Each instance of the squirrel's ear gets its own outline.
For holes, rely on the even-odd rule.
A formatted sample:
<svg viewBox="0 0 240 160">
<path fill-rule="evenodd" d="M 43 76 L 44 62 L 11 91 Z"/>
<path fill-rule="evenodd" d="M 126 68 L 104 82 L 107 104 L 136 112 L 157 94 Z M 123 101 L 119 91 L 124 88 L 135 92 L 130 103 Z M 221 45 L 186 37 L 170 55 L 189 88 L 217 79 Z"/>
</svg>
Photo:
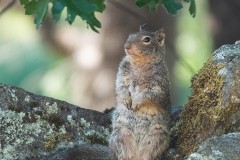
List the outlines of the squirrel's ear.
<svg viewBox="0 0 240 160">
<path fill-rule="evenodd" d="M 142 26 L 141 24 L 139 30 L 141 31 L 145 31 L 146 24 L 142 24 Z"/>
<path fill-rule="evenodd" d="M 163 46 L 164 44 L 165 38 L 165 34 L 163 28 L 161 28 L 161 29 L 155 32 L 156 37 L 158 40 L 160 44 L 160 46 Z"/>
</svg>

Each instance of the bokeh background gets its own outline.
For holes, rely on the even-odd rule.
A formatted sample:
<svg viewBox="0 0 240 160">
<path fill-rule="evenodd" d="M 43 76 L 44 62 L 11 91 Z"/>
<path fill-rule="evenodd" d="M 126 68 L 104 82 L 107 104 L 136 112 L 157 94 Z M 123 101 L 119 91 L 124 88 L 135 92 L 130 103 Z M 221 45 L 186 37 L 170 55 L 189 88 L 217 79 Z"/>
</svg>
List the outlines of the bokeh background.
<svg viewBox="0 0 240 160">
<path fill-rule="evenodd" d="M 196 0 L 197 10 L 197 14 L 195 18 L 190 17 L 187 5 L 174 16 L 167 14 L 164 8 L 160 7 L 157 12 L 151 12 L 146 8 L 137 8 L 134 1 L 124 0 L 119 1 L 107 0 L 106 3 L 107 7 L 103 14 L 97 15 L 102 24 L 99 34 L 87 28 L 86 24 L 78 17 L 70 27 L 65 20 L 66 15 L 65 11 L 59 23 L 53 23 L 50 15 L 40 29 L 37 29 L 33 22 L 33 17 L 24 14 L 24 10 L 18 1 L 6 11 L 0 15 L 0 83 L 4 83 L 22 88 L 34 93 L 66 101 L 83 107 L 101 111 L 114 106 L 114 84 L 118 65 L 124 55 L 123 45 L 129 34 L 138 31 L 140 25 L 146 23 L 152 31 L 163 27 L 167 36 L 166 42 L 167 52 L 167 58 L 171 81 L 172 86 L 171 91 L 172 106 L 181 106 L 185 104 L 190 93 L 190 81 L 192 76 L 197 73 L 207 59 L 214 50 L 224 44 L 230 44 L 240 39 L 240 0 L 231 0 L 227 1 L 223 0 Z M 10 2 L 7 0 L 0 0 L 0 11 Z"/>
</svg>

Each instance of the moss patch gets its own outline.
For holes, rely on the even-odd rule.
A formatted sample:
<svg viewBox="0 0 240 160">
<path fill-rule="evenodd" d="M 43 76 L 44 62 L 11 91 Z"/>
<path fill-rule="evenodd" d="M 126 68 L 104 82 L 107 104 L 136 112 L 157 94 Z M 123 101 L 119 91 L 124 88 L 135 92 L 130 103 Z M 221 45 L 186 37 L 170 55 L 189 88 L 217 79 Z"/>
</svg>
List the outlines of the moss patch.
<svg viewBox="0 0 240 160">
<path fill-rule="evenodd" d="M 192 80 L 192 96 L 190 96 L 188 102 L 185 106 L 182 112 L 178 133 L 178 137 L 177 146 L 179 151 L 185 155 L 189 155 L 191 152 L 195 151 L 201 143 L 210 136 L 215 135 L 222 134 L 229 127 L 227 122 L 229 118 L 237 109 L 237 107 L 229 107 L 223 106 L 222 97 L 222 89 L 224 85 L 224 77 L 219 75 L 219 71 L 225 66 L 222 64 L 215 64 L 211 58 L 199 72 Z"/>
</svg>

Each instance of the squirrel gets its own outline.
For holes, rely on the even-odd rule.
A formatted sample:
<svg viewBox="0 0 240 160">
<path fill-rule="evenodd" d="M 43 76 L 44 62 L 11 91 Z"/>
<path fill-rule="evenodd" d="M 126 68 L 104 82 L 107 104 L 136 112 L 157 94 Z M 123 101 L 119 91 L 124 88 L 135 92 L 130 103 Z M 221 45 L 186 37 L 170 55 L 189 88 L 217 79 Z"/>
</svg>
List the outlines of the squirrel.
<svg viewBox="0 0 240 160">
<path fill-rule="evenodd" d="M 165 38 L 165 32 L 161 29 L 155 32 L 144 31 L 141 25 L 140 31 L 134 34 L 130 34 L 124 46 L 126 55 L 122 61 L 121 61 L 117 75 L 116 84 L 116 109 L 114 112 L 112 120 L 112 125 L 113 129 L 109 141 L 109 145 L 115 159 L 122 160 L 153 160 L 161 158 L 162 153 L 168 148 L 170 140 L 168 123 L 169 124 L 171 106 L 170 101 L 170 93 L 169 95 L 170 85 L 168 71 L 165 60 L 165 46 L 164 42 Z"/>
</svg>

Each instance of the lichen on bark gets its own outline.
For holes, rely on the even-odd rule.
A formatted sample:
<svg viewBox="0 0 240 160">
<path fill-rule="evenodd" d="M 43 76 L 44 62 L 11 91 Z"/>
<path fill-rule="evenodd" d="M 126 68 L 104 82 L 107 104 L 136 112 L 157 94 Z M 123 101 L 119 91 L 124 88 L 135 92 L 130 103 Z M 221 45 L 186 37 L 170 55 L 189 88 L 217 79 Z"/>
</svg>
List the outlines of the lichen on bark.
<svg viewBox="0 0 240 160">
<path fill-rule="evenodd" d="M 19 88 L 8 86 L 0 83 L 0 159 L 4 159 L 8 160 L 32 158 L 34 157 L 38 159 L 47 159 L 46 155 L 57 152 L 60 148 L 70 148 L 77 145 L 79 149 L 86 144 L 97 144 L 107 146 L 108 142 L 110 120 L 106 114 L 81 108 L 62 101 L 47 97 L 36 95 Z"/>
<path fill-rule="evenodd" d="M 240 133 L 236 132 L 237 133 L 231 133 L 220 136 L 216 136 L 208 139 L 201 144 L 197 152 L 191 154 L 188 158 L 188 160 L 219 160 L 239 160 L 240 154 Z"/>
<path fill-rule="evenodd" d="M 206 139 L 215 135 L 219 135 L 230 132 L 234 131 L 239 130 L 239 120 L 238 116 L 240 111 L 240 84 L 239 80 L 240 76 L 240 44 L 235 44 L 233 45 L 227 45 L 223 46 L 214 52 L 214 53 L 200 71 L 192 79 L 192 92 L 190 97 L 182 112 L 178 127 L 177 149 L 184 155 L 188 155 L 193 152 L 197 150 L 199 145 Z"/>
</svg>

